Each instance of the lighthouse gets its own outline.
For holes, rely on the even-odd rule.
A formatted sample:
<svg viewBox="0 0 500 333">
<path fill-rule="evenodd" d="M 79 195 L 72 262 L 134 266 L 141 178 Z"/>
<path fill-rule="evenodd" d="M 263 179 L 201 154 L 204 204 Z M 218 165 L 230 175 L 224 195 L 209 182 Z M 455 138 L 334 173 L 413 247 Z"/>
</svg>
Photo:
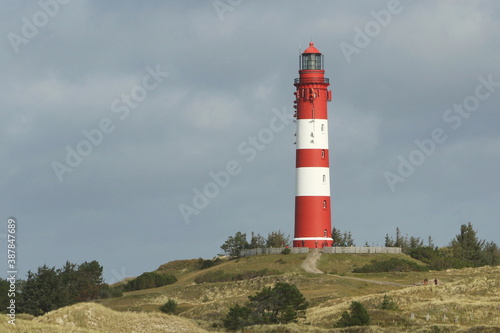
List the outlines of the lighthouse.
<svg viewBox="0 0 500 333">
<path fill-rule="evenodd" d="M 331 91 L 327 90 L 329 83 L 329 79 L 324 77 L 324 61 L 323 56 L 311 41 L 306 50 L 300 55 L 299 68 L 299 78 L 294 79 L 294 86 L 296 87 L 294 105 L 297 128 L 296 137 L 296 185 L 295 208 L 295 230 L 293 242 L 293 247 L 321 248 L 334 245 L 331 235 L 330 173 L 329 172 L 328 130 L 327 102 L 331 101 Z"/>
</svg>

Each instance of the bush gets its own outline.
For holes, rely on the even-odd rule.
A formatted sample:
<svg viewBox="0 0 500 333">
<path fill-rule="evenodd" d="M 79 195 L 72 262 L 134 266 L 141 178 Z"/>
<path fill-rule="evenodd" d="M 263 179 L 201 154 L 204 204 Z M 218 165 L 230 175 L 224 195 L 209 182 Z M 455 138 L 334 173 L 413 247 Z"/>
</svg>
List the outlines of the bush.
<svg viewBox="0 0 500 333">
<path fill-rule="evenodd" d="M 396 258 L 392 258 L 384 261 L 375 261 L 360 268 L 356 268 L 352 271 L 355 273 L 370 273 L 393 272 L 402 272 L 421 271 L 425 272 L 430 270 L 427 266 L 419 265 L 416 263 L 408 260 Z"/>
<path fill-rule="evenodd" d="M 360 302 L 352 301 L 350 308 L 350 314 L 347 310 L 343 313 L 339 321 L 337 322 L 336 327 L 364 326 L 368 326 L 370 322 L 370 318 L 366 309 Z"/>
<path fill-rule="evenodd" d="M 176 311 L 178 303 L 177 305 L 177 302 L 175 300 L 169 299 L 165 304 L 160 307 L 160 311 L 167 314 L 172 314 Z"/>
<path fill-rule="evenodd" d="M 108 284 L 104 284 L 101 289 L 100 292 L 100 298 L 110 298 L 119 297 L 123 296 L 123 287 L 122 285 L 116 286 L 109 286 Z"/>
<path fill-rule="evenodd" d="M 224 320 L 224 328 L 231 330 L 238 330 L 248 326 L 254 325 L 285 324 L 292 322 L 296 322 L 299 316 L 304 316 L 308 303 L 295 285 L 280 282 L 276 284 L 274 288 L 266 287 L 260 292 L 253 296 L 249 296 L 249 301 L 243 306 L 237 305 L 231 308 L 228 314 Z"/>
<path fill-rule="evenodd" d="M 397 304 L 391 298 L 386 295 L 384 295 L 384 297 L 380 307 L 383 310 L 397 310 L 398 308 Z"/>
<path fill-rule="evenodd" d="M 291 253 L 291 249 L 289 248 L 284 248 L 281 253 L 285 255 L 286 255 Z"/>
<path fill-rule="evenodd" d="M 122 287 L 126 291 L 132 291 L 159 287 L 177 282 L 177 278 L 175 276 L 168 274 L 163 274 L 152 272 L 145 272 L 138 277 L 130 281 Z"/>
<path fill-rule="evenodd" d="M 248 320 L 250 315 L 251 310 L 247 307 L 236 304 L 234 307 L 230 308 L 229 312 L 223 322 L 226 329 L 231 330 L 239 330 L 243 328 L 249 324 Z"/>
<path fill-rule="evenodd" d="M 205 260 L 200 258 L 199 260 L 198 258 L 198 263 L 199 269 L 204 270 L 202 269 L 207 269 L 212 267 L 215 266 L 215 262 L 212 260 Z"/>
</svg>

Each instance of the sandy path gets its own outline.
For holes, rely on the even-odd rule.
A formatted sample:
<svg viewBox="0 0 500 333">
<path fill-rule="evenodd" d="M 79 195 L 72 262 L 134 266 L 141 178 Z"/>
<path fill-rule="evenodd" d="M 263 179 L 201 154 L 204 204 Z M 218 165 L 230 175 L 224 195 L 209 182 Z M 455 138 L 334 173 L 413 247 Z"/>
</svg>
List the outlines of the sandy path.
<svg viewBox="0 0 500 333">
<path fill-rule="evenodd" d="M 316 274 L 324 274 L 324 272 L 320 270 L 316 267 L 317 262 L 321 255 L 321 253 L 317 248 L 309 253 L 304 261 L 303 261 L 301 266 L 306 272 Z"/>
<path fill-rule="evenodd" d="M 392 282 L 375 280 L 366 279 L 353 277 L 337 275 L 331 274 L 327 274 L 338 278 L 355 280 L 360 281 L 373 283 L 380 284 L 390 285 L 406 287 L 414 286 L 416 285 L 412 285 L 402 284 Z"/>
<path fill-rule="evenodd" d="M 317 262 L 322 254 L 319 249 L 315 249 L 310 252 L 302 263 L 301 266 L 306 272 L 314 274 L 326 274 L 317 268 Z M 348 279 L 366 282 L 380 284 L 391 285 L 404 287 L 415 286 L 413 285 L 401 284 L 393 282 L 385 281 L 373 280 L 340 275 L 328 274 L 328 275 L 344 279 Z"/>
</svg>

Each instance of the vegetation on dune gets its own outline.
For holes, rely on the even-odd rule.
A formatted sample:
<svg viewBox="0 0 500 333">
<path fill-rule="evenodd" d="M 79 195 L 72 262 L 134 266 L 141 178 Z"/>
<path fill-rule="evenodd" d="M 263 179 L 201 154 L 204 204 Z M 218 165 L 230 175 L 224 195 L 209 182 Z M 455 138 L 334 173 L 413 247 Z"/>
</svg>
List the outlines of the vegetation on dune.
<svg viewBox="0 0 500 333">
<path fill-rule="evenodd" d="M 35 272 L 29 272 L 27 281 L 18 281 L 16 300 L 19 330 L 27 332 L 117 332 L 134 330 L 153 332 L 201 332 L 200 326 L 210 331 L 245 329 L 254 332 L 285 332 L 378 331 L 382 332 L 403 331 L 425 332 L 435 330 L 460 332 L 471 331 L 493 331 L 499 327 L 500 267 L 491 267 L 500 264 L 500 250 L 496 244 L 479 239 L 471 223 L 461 226 L 458 234 L 444 247 L 435 247 L 430 236 L 427 245 L 418 237 L 403 237 L 398 227 L 395 238 L 386 235 L 386 246 L 400 246 L 404 254 L 346 254 L 322 255 L 318 264 L 320 269 L 333 274 L 305 274 L 301 266 L 306 256 L 302 254 L 282 254 L 237 258 L 243 249 L 261 247 L 281 247 L 289 245 L 289 238 L 280 231 L 270 233 L 267 238 L 252 233 L 249 243 L 245 234 L 240 232 L 228 238 L 221 248 L 229 258 L 178 260 L 160 266 L 157 271 L 144 273 L 138 277 L 113 286 L 105 284 L 102 277 L 102 267 L 95 261 L 78 265 L 68 262 L 61 268 L 42 266 Z M 332 233 L 338 245 L 354 245 L 352 234 L 334 228 Z M 8 281 L 0 279 L 0 304 L 7 304 Z M 148 313 L 121 313 L 89 303 L 73 304 L 86 301 L 98 302 L 116 310 L 144 312 Z M 136 291 L 122 297 L 122 291 Z M 144 291 L 140 289 L 160 287 L 164 288 Z M 5 323 L 0 323 L 0 331 L 7 327 Z M 428 285 L 421 283 L 426 280 L 434 281 Z M 176 314 L 180 316 L 171 316 L 164 313 Z"/>
<path fill-rule="evenodd" d="M 308 303 L 295 285 L 281 282 L 276 284 L 273 288 L 267 287 L 253 296 L 249 296 L 249 301 L 244 306 L 236 305 L 230 309 L 228 314 L 224 320 L 224 328 L 231 330 L 238 330 L 248 326 L 263 324 L 265 325 L 274 324 L 285 324 L 296 321 L 299 316 L 304 316 Z"/>
<path fill-rule="evenodd" d="M 160 307 L 160 311 L 167 314 L 174 314 L 177 309 L 178 304 L 175 300 L 169 299 L 165 304 Z"/>
<path fill-rule="evenodd" d="M 30 327 L 23 332 L 63 332 L 67 333 L 76 332 L 86 332 L 101 333 L 146 332 L 150 333 L 161 332 L 184 332 L 197 333 L 206 331 L 198 327 L 194 321 L 177 316 L 173 316 L 160 313 L 150 313 L 118 312 L 94 303 L 81 303 L 59 309 L 36 318 L 31 322 L 21 322 L 17 325 L 21 332 L 23 327 Z M 56 327 L 62 327 L 63 329 L 59 331 L 54 329 Z M 49 327 L 53 330 L 44 330 L 43 327 Z"/>
<path fill-rule="evenodd" d="M 110 287 L 104 283 L 102 275 L 103 268 L 96 260 L 78 265 L 68 262 L 63 267 L 58 269 L 44 265 L 38 268 L 37 272 L 33 272 L 29 271 L 27 280 L 19 282 L 18 305 L 18 311 L 36 316 L 38 316 L 61 307 L 81 302 L 107 297 L 117 293 Z"/>
<path fill-rule="evenodd" d="M 279 230 L 269 233 L 267 239 L 263 237 L 259 234 L 255 235 L 252 231 L 250 243 L 247 241 L 247 237 L 246 233 L 236 232 L 234 236 L 229 236 L 223 245 L 220 246 L 223 255 L 227 255 L 231 258 L 237 258 L 241 256 L 241 251 L 246 249 L 261 248 L 267 247 L 272 248 L 287 247 L 291 245 L 290 236 L 285 236 L 285 234 Z"/>
<path fill-rule="evenodd" d="M 490 327 L 500 327 L 500 321 L 497 316 L 500 297 L 500 267 L 470 268 L 437 272 L 413 272 L 393 274 L 377 273 L 363 277 L 375 280 L 396 281 L 403 275 L 410 279 L 439 278 L 440 284 L 406 288 L 346 279 L 324 274 L 312 276 L 293 269 L 299 267 L 305 256 L 293 254 L 286 257 L 279 255 L 257 256 L 228 261 L 218 267 L 185 276 L 176 283 L 154 291 L 138 291 L 119 298 L 104 300 L 103 304 L 125 312 L 103 311 L 90 307 L 85 303 L 61 309 L 36 318 L 36 322 L 24 320 L 17 325 L 24 328 L 26 332 L 108 332 L 131 331 L 134 327 L 139 331 L 156 332 L 180 332 L 185 322 L 184 318 L 190 319 L 188 332 L 204 331 L 200 327 L 213 332 L 224 332 L 224 319 L 233 318 L 237 325 L 248 331 L 264 333 L 279 332 L 376 332 L 429 332 L 432 326 L 437 326 L 444 332 L 481 331 L 478 325 L 487 332 Z M 266 288 L 271 289 L 276 285 L 276 280 L 295 285 L 309 304 L 305 318 L 297 317 L 295 323 L 270 324 L 254 323 L 252 309 L 258 309 L 247 306 L 251 299 Z M 285 273 L 278 277 L 261 277 L 250 280 L 221 283 L 193 284 L 193 278 L 198 274 L 220 269 L 234 273 L 246 268 L 257 271 L 276 264 Z M 370 326 L 334 328 L 345 311 L 352 317 L 350 306 L 353 301 L 361 303 L 365 308 L 370 318 Z M 323 255 L 333 267 L 343 261 L 362 259 L 363 264 L 374 258 L 386 260 L 392 257 L 404 259 L 404 255 L 376 255 L 356 255 L 349 259 L 349 255 Z M 174 313 L 180 316 L 179 321 L 175 321 L 175 317 L 161 313 L 160 307 L 171 300 L 178 304 Z M 259 306 L 266 297 L 254 299 Z M 274 263 L 281 259 L 287 260 L 285 264 Z M 160 329 L 169 324 L 170 329 Z M 180 326 L 174 328 L 173 323 Z"/>
<path fill-rule="evenodd" d="M 398 310 L 398 306 L 397 305 L 392 298 L 387 295 L 384 295 L 383 299 L 380 305 L 380 309 L 385 310 Z"/>
<path fill-rule="evenodd" d="M 398 258 L 392 258 L 382 261 L 373 261 L 371 263 L 359 268 L 356 268 L 352 271 L 355 273 L 371 273 L 394 272 L 406 272 L 419 271 L 424 272 L 430 269 L 426 266 L 420 265 L 412 261 Z"/>
<path fill-rule="evenodd" d="M 177 282 L 177 278 L 175 276 L 168 274 L 163 274 L 152 272 L 145 272 L 138 277 L 127 282 L 123 287 L 124 291 L 132 291 L 144 289 L 160 287 Z"/>
<path fill-rule="evenodd" d="M 370 317 L 366 309 L 361 302 L 353 301 L 350 306 L 350 311 L 345 311 L 335 326 L 341 328 L 353 326 L 366 326 L 370 324 Z"/>
<path fill-rule="evenodd" d="M 222 270 L 211 271 L 197 276 L 194 280 L 197 284 L 204 283 L 224 282 L 233 281 L 237 281 L 251 279 L 257 277 L 282 274 L 280 271 L 272 270 L 265 268 L 257 271 L 251 270 L 242 272 L 234 273 L 229 273 Z"/>
<path fill-rule="evenodd" d="M 448 246 L 439 248 L 435 247 L 430 236 L 429 237 L 428 245 L 424 246 L 423 240 L 418 237 L 414 237 L 402 236 L 399 228 L 396 228 L 396 234 L 395 239 L 386 234 L 385 241 L 385 246 L 392 247 L 401 247 L 403 252 L 408 255 L 427 264 L 431 270 L 441 270 L 453 268 L 457 269 L 468 267 L 479 267 L 487 265 L 500 265 L 500 248 L 493 242 L 488 242 L 478 239 L 476 230 L 474 230 L 473 226 L 470 222 L 467 224 L 462 224 L 460 228 L 460 233 L 451 240 Z"/>
</svg>

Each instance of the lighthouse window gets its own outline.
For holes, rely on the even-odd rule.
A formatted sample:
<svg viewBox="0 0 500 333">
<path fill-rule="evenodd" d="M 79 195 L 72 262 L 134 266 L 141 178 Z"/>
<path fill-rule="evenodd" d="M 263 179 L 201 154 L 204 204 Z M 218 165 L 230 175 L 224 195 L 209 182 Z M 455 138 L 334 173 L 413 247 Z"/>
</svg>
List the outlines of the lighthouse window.
<svg viewBox="0 0 500 333">
<path fill-rule="evenodd" d="M 321 156 L 324 160 L 325 156 L 325 150 L 322 150 L 321 152 Z"/>
<path fill-rule="evenodd" d="M 327 182 L 326 181 L 326 175 L 323 175 L 323 183 Z"/>
<path fill-rule="evenodd" d="M 313 53 L 310 53 L 306 54 L 302 54 L 302 64 L 301 69 L 306 70 L 319 70 L 323 69 L 323 63 L 322 58 L 324 57 L 320 54 Z"/>
<path fill-rule="evenodd" d="M 326 209 L 327 207 L 327 202 L 325 199 L 323 202 L 323 209 Z"/>
<path fill-rule="evenodd" d="M 323 133 L 324 129 L 324 124 L 322 124 L 321 126 L 321 130 Z"/>
</svg>

